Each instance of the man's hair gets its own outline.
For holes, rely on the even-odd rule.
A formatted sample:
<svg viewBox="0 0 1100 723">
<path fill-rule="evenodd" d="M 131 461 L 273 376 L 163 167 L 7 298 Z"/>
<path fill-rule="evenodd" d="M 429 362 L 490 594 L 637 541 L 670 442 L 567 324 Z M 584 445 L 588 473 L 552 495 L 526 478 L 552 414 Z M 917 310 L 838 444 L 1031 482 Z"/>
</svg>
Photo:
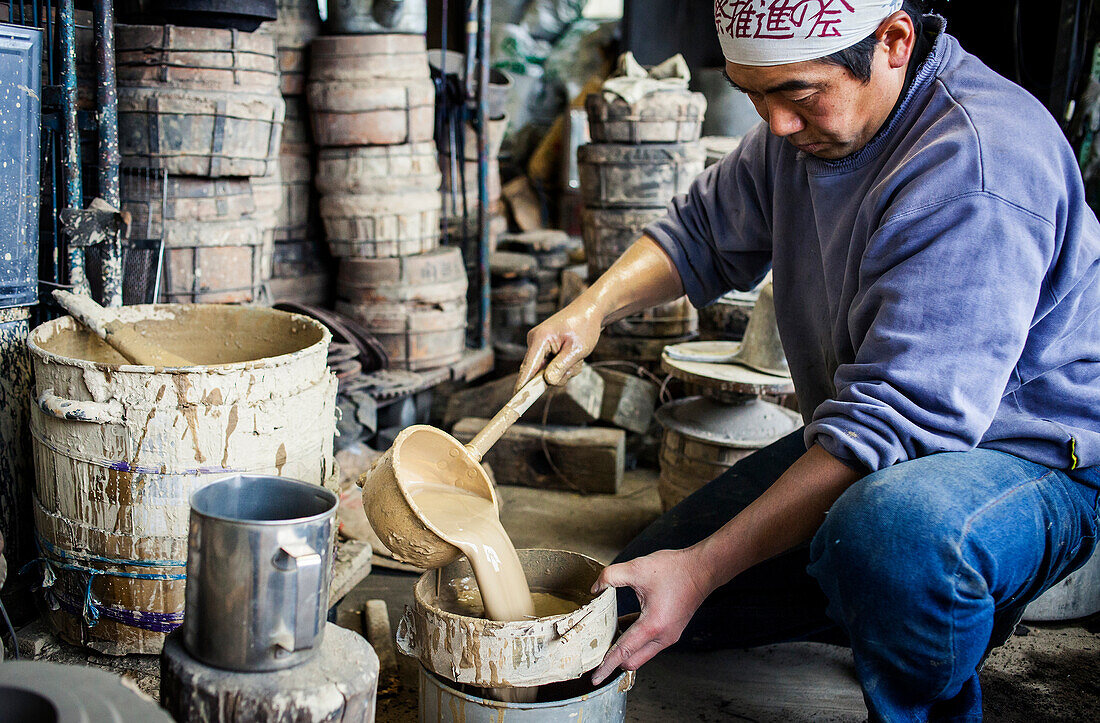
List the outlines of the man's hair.
<svg viewBox="0 0 1100 723">
<path fill-rule="evenodd" d="M 857 79 L 863 83 L 870 82 L 873 54 L 878 41 L 875 32 L 861 41 L 845 49 L 820 59 L 824 62 L 835 64 L 845 68 Z M 913 21 L 917 37 L 923 32 L 922 16 L 927 12 L 928 3 L 924 0 L 904 0 L 901 10 L 905 11 Z"/>
</svg>

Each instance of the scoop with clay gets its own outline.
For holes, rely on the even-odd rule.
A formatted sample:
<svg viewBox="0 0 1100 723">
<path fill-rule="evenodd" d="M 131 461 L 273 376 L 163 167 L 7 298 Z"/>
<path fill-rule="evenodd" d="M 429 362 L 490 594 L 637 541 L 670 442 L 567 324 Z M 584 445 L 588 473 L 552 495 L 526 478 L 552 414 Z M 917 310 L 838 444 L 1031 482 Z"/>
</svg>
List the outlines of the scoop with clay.
<svg viewBox="0 0 1100 723">
<path fill-rule="evenodd" d="M 363 504 L 372 527 L 389 550 L 400 560 L 424 569 L 435 569 L 453 562 L 462 554 L 440 529 L 426 518 L 409 493 L 409 486 L 422 483 L 452 485 L 491 501 L 494 509 L 499 511 L 499 505 L 493 485 L 480 463 L 484 455 L 503 435 L 543 394 L 548 386 L 542 374 L 525 384 L 514 396 L 466 446 L 445 432 L 427 425 L 415 425 L 401 432 L 390 449 L 374 463 L 363 479 Z"/>
</svg>

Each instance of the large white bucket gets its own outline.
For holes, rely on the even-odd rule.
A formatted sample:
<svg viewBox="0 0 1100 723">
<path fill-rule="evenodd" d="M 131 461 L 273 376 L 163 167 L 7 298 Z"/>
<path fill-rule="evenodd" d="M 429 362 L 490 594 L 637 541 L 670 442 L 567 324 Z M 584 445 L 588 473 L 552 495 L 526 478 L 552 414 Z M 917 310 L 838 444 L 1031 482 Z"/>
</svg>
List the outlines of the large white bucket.
<svg viewBox="0 0 1100 723">
<path fill-rule="evenodd" d="M 121 313 L 155 343 L 202 366 L 165 369 L 132 365 L 67 316 L 35 328 L 29 339 L 36 380 L 31 423 L 36 471 L 34 515 L 44 585 L 51 605 L 50 622 L 64 639 L 112 654 L 159 652 L 165 635 L 182 622 L 190 493 L 229 473 L 275 474 L 322 485 L 333 473 L 336 379 L 326 366 L 330 332 L 312 319 L 270 309 L 213 305 L 128 306 Z"/>
</svg>

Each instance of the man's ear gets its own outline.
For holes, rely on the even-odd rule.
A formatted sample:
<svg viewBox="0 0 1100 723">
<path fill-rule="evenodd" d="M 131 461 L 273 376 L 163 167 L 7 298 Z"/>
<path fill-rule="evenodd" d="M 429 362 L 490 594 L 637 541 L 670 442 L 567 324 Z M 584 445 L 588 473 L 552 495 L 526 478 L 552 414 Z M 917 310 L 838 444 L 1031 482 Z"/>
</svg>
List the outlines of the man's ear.
<svg viewBox="0 0 1100 723">
<path fill-rule="evenodd" d="M 911 17 L 905 11 L 898 11 L 887 18 L 881 23 L 876 33 L 880 43 L 884 46 L 887 54 L 887 61 L 891 69 L 898 69 L 907 67 L 916 43 L 916 31 Z"/>
</svg>

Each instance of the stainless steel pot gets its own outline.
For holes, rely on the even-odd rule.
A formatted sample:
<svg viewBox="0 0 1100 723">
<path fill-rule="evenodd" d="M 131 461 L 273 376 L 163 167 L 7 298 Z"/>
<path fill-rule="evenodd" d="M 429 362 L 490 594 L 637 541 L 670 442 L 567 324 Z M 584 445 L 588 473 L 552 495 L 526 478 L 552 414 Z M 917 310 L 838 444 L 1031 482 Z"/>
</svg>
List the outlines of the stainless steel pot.
<svg viewBox="0 0 1100 723">
<path fill-rule="evenodd" d="M 238 671 L 271 671 L 295 666 L 311 658 L 320 647 L 327 610 L 337 499 L 333 493 L 316 485 L 273 476 L 234 475 L 211 484 L 192 494 L 185 598 L 184 643 L 191 655 L 208 665 Z"/>
</svg>

